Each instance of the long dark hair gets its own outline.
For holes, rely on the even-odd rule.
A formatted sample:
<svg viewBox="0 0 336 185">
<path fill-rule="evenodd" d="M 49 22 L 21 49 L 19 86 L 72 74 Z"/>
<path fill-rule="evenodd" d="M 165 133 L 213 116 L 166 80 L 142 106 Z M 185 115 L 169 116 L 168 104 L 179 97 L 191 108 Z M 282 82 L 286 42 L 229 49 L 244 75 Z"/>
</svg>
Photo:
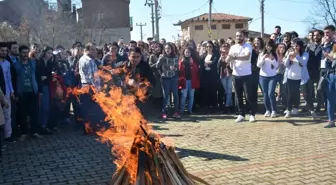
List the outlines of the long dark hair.
<svg viewBox="0 0 336 185">
<path fill-rule="evenodd" d="M 46 53 L 48 53 L 46 52 L 50 50 L 53 51 L 53 48 L 49 46 L 48 46 L 44 47 L 44 49 L 42 51 L 41 56 L 40 54 L 40 59 L 43 59 L 45 56 Z"/>
<path fill-rule="evenodd" d="M 299 45 L 300 48 L 299 53 L 301 57 L 304 53 L 305 51 L 304 43 L 301 39 L 297 38 L 296 38 L 292 40 L 293 43 Z"/>
<path fill-rule="evenodd" d="M 259 41 L 260 45 L 259 44 L 260 49 L 264 49 L 265 48 L 265 44 L 263 39 L 260 37 L 256 37 L 255 39 L 257 39 Z M 256 49 L 258 48 L 255 48 L 254 39 L 253 41 L 253 48 Z"/>
<path fill-rule="evenodd" d="M 271 49 L 271 53 L 276 60 L 277 60 L 276 47 L 276 45 L 274 41 L 270 39 L 265 43 L 265 46 L 263 52 L 264 54 L 267 53 L 267 46 L 269 46 L 273 49 Z"/>
<path fill-rule="evenodd" d="M 176 57 L 175 48 L 173 44 L 169 42 L 170 43 L 166 43 L 164 46 L 164 48 L 167 46 L 171 48 L 171 53 L 172 54 L 168 55 L 165 53 L 165 49 L 163 49 L 163 52 L 164 56 L 174 58 L 172 57 Z"/>
<path fill-rule="evenodd" d="M 212 54 L 216 54 L 215 51 L 216 53 L 216 49 L 214 43 L 210 40 L 206 42 L 208 43 L 206 44 L 210 44 L 212 47 Z M 208 52 L 207 49 L 205 53 L 207 56 Z"/>
</svg>

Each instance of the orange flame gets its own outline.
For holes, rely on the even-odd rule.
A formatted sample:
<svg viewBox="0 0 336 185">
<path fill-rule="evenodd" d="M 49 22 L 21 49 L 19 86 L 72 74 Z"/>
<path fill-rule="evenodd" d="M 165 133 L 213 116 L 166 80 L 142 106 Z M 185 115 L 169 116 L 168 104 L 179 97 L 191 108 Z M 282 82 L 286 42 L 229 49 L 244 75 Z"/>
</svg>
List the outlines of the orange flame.
<svg viewBox="0 0 336 185">
<path fill-rule="evenodd" d="M 146 98 L 146 93 L 150 83 L 145 80 L 144 82 L 128 85 L 128 81 L 130 80 L 130 76 L 125 68 L 113 69 L 104 67 L 95 74 L 95 77 L 100 79 L 104 84 L 100 91 L 93 91 L 95 92 L 92 97 L 94 101 L 98 103 L 106 116 L 105 121 L 109 123 L 110 127 L 107 129 L 98 131 L 97 134 L 100 138 L 101 142 L 107 142 L 112 144 L 112 154 L 117 158 L 114 162 L 117 166 L 117 174 L 121 169 L 121 167 L 125 167 L 130 176 L 130 183 L 134 183 L 136 178 L 138 162 L 137 154 L 138 150 L 133 151 L 131 148 L 135 143 L 139 143 L 142 139 L 139 133 L 141 124 L 149 134 L 153 131 L 147 123 L 137 106 L 137 100 L 144 101 Z M 67 91 L 70 93 L 76 95 L 77 99 L 79 94 L 88 93 L 92 87 L 87 87 L 80 89 L 72 89 Z M 122 86 L 115 86 L 115 78 L 119 78 L 122 83 Z M 89 126 L 89 124 L 85 124 L 85 129 L 92 131 Z M 146 175 L 149 176 L 148 172 Z"/>
</svg>

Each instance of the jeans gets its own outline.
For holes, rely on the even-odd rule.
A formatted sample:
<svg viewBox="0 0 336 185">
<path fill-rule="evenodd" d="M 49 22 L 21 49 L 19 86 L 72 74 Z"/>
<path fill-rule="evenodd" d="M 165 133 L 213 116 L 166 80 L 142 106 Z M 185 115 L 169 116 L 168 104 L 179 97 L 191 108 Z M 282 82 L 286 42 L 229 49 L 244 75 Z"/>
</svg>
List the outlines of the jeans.
<svg viewBox="0 0 336 185">
<path fill-rule="evenodd" d="M 49 120 L 50 104 L 49 87 L 47 86 L 42 86 L 42 95 L 40 99 L 40 118 L 41 126 L 43 129 L 46 128 Z"/>
<path fill-rule="evenodd" d="M 277 78 L 278 82 L 276 83 L 279 83 L 279 92 L 280 90 L 279 94 L 281 98 L 281 105 L 284 107 L 282 108 L 286 108 L 287 106 L 287 95 L 286 84 L 283 84 L 283 82 L 284 74 L 277 74 Z"/>
<path fill-rule="evenodd" d="M 269 77 L 259 76 L 260 80 L 259 80 L 263 93 L 264 100 L 264 104 L 266 109 L 266 111 L 276 111 L 276 107 L 275 90 L 277 82 L 277 76 Z"/>
<path fill-rule="evenodd" d="M 238 104 L 237 104 L 239 115 L 244 116 L 245 116 L 245 113 L 243 99 L 243 93 L 247 94 L 246 95 L 246 97 L 249 103 L 249 107 L 250 115 L 254 116 L 256 112 L 257 104 L 255 97 L 252 96 L 254 96 L 254 92 L 251 91 L 255 90 L 251 88 L 251 75 L 246 75 L 248 76 L 233 76 L 233 83 Z"/>
<path fill-rule="evenodd" d="M 304 99 L 306 103 L 306 105 L 309 111 L 314 111 L 313 97 L 314 85 L 311 79 L 309 79 L 308 82 L 302 85 L 301 84 L 301 88 L 304 98 Z"/>
<path fill-rule="evenodd" d="M 3 112 L 5 121 L 4 126 L 4 138 L 8 138 L 12 136 L 11 113 L 11 100 L 10 95 L 5 95 L 5 98 L 9 106 L 8 108 L 3 108 Z"/>
<path fill-rule="evenodd" d="M 232 105 L 232 76 L 226 76 L 228 77 L 224 77 L 220 79 L 222 84 L 225 91 L 226 101 L 225 106 L 227 107 L 231 107 Z"/>
<path fill-rule="evenodd" d="M 23 94 L 19 96 L 18 109 L 18 117 L 20 125 L 21 133 L 24 134 L 28 134 L 27 125 L 27 117 L 31 118 L 30 119 L 31 129 L 31 134 L 34 134 L 38 132 L 38 126 L 39 128 L 38 119 L 39 114 L 38 101 L 38 95 L 33 92 L 24 92 Z"/>
<path fill-rule="evenodd" d="M 181 90 L 181 100 L 180 111 L 183 112 L 184 112 L 185 106 L 185 104 L 187 96 L 188 94 L 188 112 L 192 112 L 193 105 L 194 101 L 194 95 L 195 89 L 192 88 L 192 84 L 191 80 L 186 80 L 186 88 Z"/>
<path fill-rule="evenodd" d="M 294 108 L 298 108 L 300 103 L 300 86 L 301 80 L 295 80 L 287 79 L 286 87 L 287 91 L 288 98 L 287 101 L 287 110 L 289 111 L 293 110 L 292 109 L 294 105 Z"/>
<path fill-rule="evenodd" d="M 328 117 L 329 121 L 334 121 L 335 102 L 336 90 L 336 75 L 335 73 L 333 74 L 329 74 L 328 76 L 329 82 L 327 90 L 327 107 Z"/>
<path fill-rule="evenodd" d="M 179 77 L 175 76 L 170 78 L 162 77 L 162 80 L 163 94 L 164 96 L 163 101 L 162 112 L 165 113 L 166 111 L 167 106 L 170 99 L 170 96 L 171 92 L 173 93 L 174 109 L 175 112 L 178 112 L 179 105 L 178 88 L 178 78 Z"/>
</svg>

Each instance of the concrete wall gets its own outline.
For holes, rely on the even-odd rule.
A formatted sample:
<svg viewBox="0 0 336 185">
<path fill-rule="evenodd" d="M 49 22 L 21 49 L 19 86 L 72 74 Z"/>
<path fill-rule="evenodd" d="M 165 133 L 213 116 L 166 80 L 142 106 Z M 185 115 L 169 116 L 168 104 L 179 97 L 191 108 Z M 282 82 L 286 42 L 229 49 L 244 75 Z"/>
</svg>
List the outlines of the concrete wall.
<svg viewBox="0 0 336 185">
<path fill-rule="evenodd" d="M 218 39 L 222 38 L 226 39 L 229 37 L 235 38 L 235 35 L 237 31 L 244 29 L 248 30 L 248 23 L 247 21 L 241 22 L 222 22 L 214 21 L 211 25 L 216 25 L 216 29 L 212 29 L 212 39 Z M 201 42 L 199 41 L 209 40 L 208 33 L 208 23 L 206 22 L 193 22 L 186 24 L 182 25 L 182 31 L 184 40 L 189 38 L 195 40 L 196 43 Z M 230 29 L 222 29 L 222 24 L 230 24 Z M 195 26 L 199 26 L 197 25 L 203 25 L 203 30 L 195 30 Z M 236 29 L 235 26 L 237 24 L 243 24 L 243 28 L 240 28 Z"/>
</svg>

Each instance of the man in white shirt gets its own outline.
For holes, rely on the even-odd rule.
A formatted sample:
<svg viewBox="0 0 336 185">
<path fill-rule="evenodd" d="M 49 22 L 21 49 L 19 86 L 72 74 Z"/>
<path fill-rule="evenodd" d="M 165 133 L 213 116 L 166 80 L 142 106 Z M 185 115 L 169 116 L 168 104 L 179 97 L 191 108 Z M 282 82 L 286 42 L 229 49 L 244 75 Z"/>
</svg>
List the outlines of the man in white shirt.
<svg viewBox="0 0 336 185">
<path fill-rule="evenodd" d="M 251 97 L 252 90 L 250 87 L 251 74 L 252 74 L 251 64 L 252 46 L 245 42 L 245 36 L 243 31 L 237 31 L 236 36 L 237 44 L 233 45 L 230 49 L 229 54 L 226 60 L 230 64 L 233 71 L 233 84 L 235 89 L 236 97 L 238 100 L 238 107 L 239 115 L 235 122 L 238 123 L 244 121 L 245 117 L 243 97 L 244 92 L 249 102 L 250 116 L 249 122 L 256 122 L 255 117 L 256 103 Z"/>
</svg>

